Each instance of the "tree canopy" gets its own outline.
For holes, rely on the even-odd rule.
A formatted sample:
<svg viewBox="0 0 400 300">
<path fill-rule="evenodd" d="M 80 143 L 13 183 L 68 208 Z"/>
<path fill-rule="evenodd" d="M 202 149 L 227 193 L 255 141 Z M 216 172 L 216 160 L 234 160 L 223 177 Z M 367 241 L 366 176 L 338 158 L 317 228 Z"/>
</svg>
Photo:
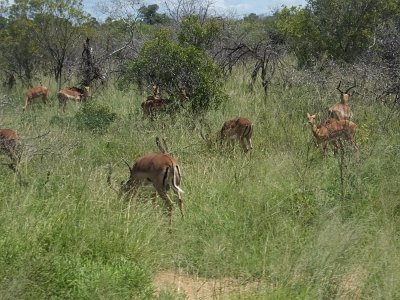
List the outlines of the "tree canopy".
<svg viewBox="0 0 400 300">
<path fill-rule="evenodd" d="M 392 0 L 356 0 L 352 1 L 342 0 L 309 0 L 306 8 L 286 7 L 277 13 L 276 27 L 287 39 L 290 44 L 291 48 L 296 54 L 301 64 L 309 64 L 324 57 L 332 59 L 339 59 L 350 62 L 360 56 L 366 49 L 372 45 L 375 38 L 377 28 L 399 12 L 399 6 L 398 1 Z"/>
</svg>

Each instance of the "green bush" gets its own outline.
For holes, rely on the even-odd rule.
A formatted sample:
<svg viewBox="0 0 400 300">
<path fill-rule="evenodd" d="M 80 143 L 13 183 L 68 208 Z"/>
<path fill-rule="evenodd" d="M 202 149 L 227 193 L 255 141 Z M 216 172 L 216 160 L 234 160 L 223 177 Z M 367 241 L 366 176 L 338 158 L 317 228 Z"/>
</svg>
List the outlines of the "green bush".
<svg viewBox="0 0 400 300">
<path fill-rule="evenodd" d="M 189 96 L 190 106 L 193 112 L 204 111 L 218 107 L 226 97 L 222 89 L 223 81 L 221 70 L 204 51 L 194 46 L 183 46 L 172 40 L 169 31 L 163 31 L 157 34 L 155 38 L 144 45 L 138 56 L 133 60 L 126 64 L 120 86 L 129 86 L 130 82 L 142 87 L 157 84 L 163 94 L 164 98 L 167 93 L 171 103 L 179 101 L 180 89 L 184 88 Z"/>
<path fill-rule="evenodd" d="M 101 132 L 106 131 L 109 126 L 113 123 L 117 116 L 116 113 L 111 112 L 109 107 L 104 105 L 93 102 L 86 102 L 80 109 L 75 116 L 77 124 L 79 129 L 85 129 L 90 130 L 96 132 Z"/>
</svg>

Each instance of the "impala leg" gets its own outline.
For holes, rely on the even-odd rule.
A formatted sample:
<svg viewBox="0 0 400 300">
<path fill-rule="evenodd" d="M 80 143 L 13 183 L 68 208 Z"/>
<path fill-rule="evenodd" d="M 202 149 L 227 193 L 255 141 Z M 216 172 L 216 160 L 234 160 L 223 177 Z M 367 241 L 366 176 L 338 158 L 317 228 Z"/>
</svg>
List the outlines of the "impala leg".
<svg viewBox="0 0 400 300">
<path fill-rule="evenodd" d="M 157 206 L 157 192 L 153 192 L 152 195 L 152 203 L 154 210 Z"/>
<path fill-rule="evenodd" d="M 338 148 L 340 148 L 338 144 L 338 141 L 336 140 L 331 140 L 331 144 L 333 148 L 334 155 L 336 156 L 337 154 Z"/>
<path fill-rule="evenodd" d="M 29 102 L 28 104 L 28 99 L 25 99 L 25 104 L 23 108 L 24 113 L 27 109 Z"/>
<path fill-rule="evenodd" d="M 252 140 L 251 138 L 246 139 L 248 140 L 248 144 L 250 145 L 250 149 L 253 149 Z"/>
<path fill-rule="evenodd" d="M 160 196 L 164 201 L 167 211 L 167 215 L 169 219 L 169 223 L 171 226 L 172 222 L 172 214 L 173 204 L 171 200 L 168 196 L 166 192 L 167 191 L 159 190 L 157 191 Z"/>
<path fill-rule="evenodd" d="M 247 152 L 248 150 L 248 148 L 244 140 L 244 137 L 240 137 L 239 140 L 244 152 Z"/>
<path fill-rule="evenodd" d="M 322 141 L 320 145 L 322 153 L 324 157 L 326 156 L 327 148 L 327 143 L 326 141 Z"/>
<path fill-rule="evenodd" d="M 178 191 L 174 191 L 178 198 L 178 206 L 180 210 L 182 218 L 184 218 L 183 205 L 183 201 L 181 193 Z"/>
<path fill-rule="evenodd" d="M 349 135 L 349 139 L 352 145 L 354 152 L 358 152 L 358 147 L 355 141 L 354 136 L 355 135 Z"/>
<path fill-rule="evenodd" d="M 125 183 L 123 182 L 121 183 L 120 196 L 124 196 L 124 198 L 125 202 L 129 202 L 131 199 L 137 195 L 139 187 L 139 186 L 143 182 L 137 179 L 131 179 L 131 178 L 126 182 Z"/>
</svg>

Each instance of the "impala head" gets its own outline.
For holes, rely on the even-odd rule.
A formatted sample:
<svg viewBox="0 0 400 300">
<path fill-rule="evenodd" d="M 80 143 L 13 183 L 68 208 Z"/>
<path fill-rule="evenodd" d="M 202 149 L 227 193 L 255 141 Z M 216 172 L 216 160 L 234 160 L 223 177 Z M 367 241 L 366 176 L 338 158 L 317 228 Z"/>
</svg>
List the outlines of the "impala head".
<svg viewBox="0 0 400 300">
<path fill-rule="evenodd" d="M 83 98 L 89 97 L 90 89 L 90 87 L 89 86 L 85 86 L 81 89 L 83 90 L 82 94 Z"/>
<path fill-rule="evenodd" d="M 342 104 L 343 103 L 348 103 L 349 98 L 351 95 L 349 93 L 350 90 L 356 87 L 356 82 L 354 79 L 354 83 L 353 86 L 350 87 L 344 91 L 343 92 L 340 88 L 341 82 L 340 80 L 339 83 L 336 89 L 340 92 L 340 96 Z"/>
<path fill-rule="evenodd" d="M 161 97 L 160 90 L 159 86 L 157 84 L 153 84 L 152 88 L 153 90 L 153 96 L 155 99 L 159 99 Z"/>
<path fill-rule="evenodd" d="M 185 87 L 181 87 L 183 88 L 180 88 L 180 100 L 181 102 L 185 102 L 189 100 L 189 98 L 187 94 L 187 91 Z"/>
<path fill-rule="evenodd" d="M 307 113 L 307 116 L 308 122 L 310 125 L 314 125 L 316 120 L 316 114 L 310 115 L 312 114 Z"/>
</svg>

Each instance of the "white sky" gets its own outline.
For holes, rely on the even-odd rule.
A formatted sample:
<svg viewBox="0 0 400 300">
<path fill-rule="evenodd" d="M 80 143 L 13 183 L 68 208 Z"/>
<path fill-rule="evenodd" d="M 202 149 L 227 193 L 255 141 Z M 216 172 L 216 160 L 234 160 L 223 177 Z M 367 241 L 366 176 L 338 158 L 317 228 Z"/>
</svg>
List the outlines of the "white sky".
<svg viewBox="0 0 400 300">
<path fill-rule="evenodd" d="M 250 13 L 255 13 L 260 15 L 263 14 L 269 14 L 274 11 L 278 9 L 282 8 L 282 6 L 297 6 L 301 5 L 304 7 L 306 3 L 306 0 L 246 0 L 248 1 L 240 0 L 216 0 L 216 6 L 226 11 L 234 11 L 238 15 L 242 16 L 243 15 L 247 15 Z"/>
<path fill-rule="evenodd" d="M 215 7 L 219 12 L 232 13 L 238 16 L 243 16 L 252 13 L 259 15 L 270 14 L 276 10 L 282 8 L 282 6 L 300 6 L 304 7 L 306 4 L 306 0 L 239 0 L 214 0 Z M 104 3 L 105 0 L 83 0 L 84 5 L 86 10 L 91 14 L 96 17 L 99 13 L 97 8 L 99 2 Z M 165 0 L 144 0 L 146 5 L 157 3 L 160 7 L 160 11 Z"/>
</svg>

